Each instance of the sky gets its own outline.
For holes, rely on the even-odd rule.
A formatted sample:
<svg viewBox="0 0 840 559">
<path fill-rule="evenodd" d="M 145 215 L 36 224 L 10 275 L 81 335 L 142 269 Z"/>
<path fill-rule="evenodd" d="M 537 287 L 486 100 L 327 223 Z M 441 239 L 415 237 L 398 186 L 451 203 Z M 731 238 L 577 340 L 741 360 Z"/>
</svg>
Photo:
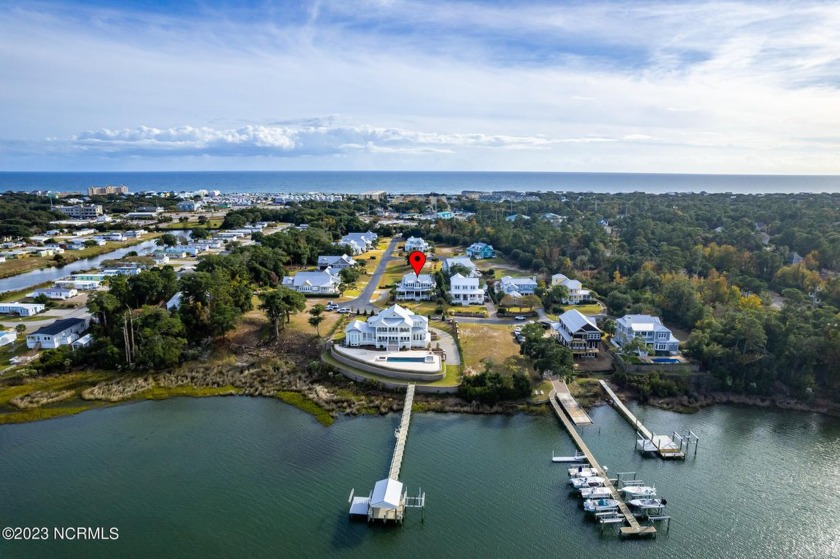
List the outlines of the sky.
<svg viewBox="0 0 840 559">
<path fill-rule="evenodd" d="M 774 174 L 840 174 L 840 5 L 836 2 L 584 2 L 507 0 L 465 2 L 453 0 L 146 1 L 0 2 L 0 171 L 337 170 L 534 171 Z"/>
</svg>

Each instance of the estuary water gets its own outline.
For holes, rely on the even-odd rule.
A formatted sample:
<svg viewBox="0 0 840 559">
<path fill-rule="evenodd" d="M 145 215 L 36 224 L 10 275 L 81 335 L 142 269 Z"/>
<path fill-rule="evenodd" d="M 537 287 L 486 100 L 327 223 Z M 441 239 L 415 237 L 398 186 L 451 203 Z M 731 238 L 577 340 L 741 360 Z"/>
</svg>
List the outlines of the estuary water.
<svg viewBox="0 0 840 559">
<path fill-rule="evenodd" d="M 271 399 L 232 397 L 135 403 L 44 422 L 0 427 L 0 526 L 49 527 L 50 541 L 0 541 L 0 557 L 66 557 L 595 557 L 840 557 L 840 420 L 815 414 L 719 405 L 690 416 L 632 406 L 637 415 L 657 433 L 689 427 L 701 437 L 698 454 L 681 463 L 641 457 L 633 451 L 634 430 L 606 405 L 591 411 L 595 425 L 581 432 L 595 454 L 612 472 L 634 471 L 669 500 L 670 531 L 648 541 L 627 541 L 585 519 L 578 500 L 568 494 L 565 467 L 550 462 L 551 453 L 573 453 L 571 442 L 554 416 L 473 416 L 449 414 L 414 414 L 400 478 L 414 494 L 421 486 L 428 496 L 425 514 L 410 509 L 403 527 L 372 526 L 347 520 L 347 499 L 351 488 L 364 495 L 386 475 L 399 416 L 343 418 L 327 429 L 306 414 Z M 118 528 L 117 541 L 54 541 L 52 529 L 65 526 Z"/>
<path fill-rule="evenodd" d="M 46 282 L 56 280 L 79 271 L 96 268 L 102 261 L 121 258 L 130 252 L 135 251 L 139 253 L 156 245 L 156 240 L 149 240 L 138 244 L 116 250 L 94 257 L 75 261 L 62 267 L 47 267 L 0 280 L 0 292 L 20 290 Z"/>
</svg>

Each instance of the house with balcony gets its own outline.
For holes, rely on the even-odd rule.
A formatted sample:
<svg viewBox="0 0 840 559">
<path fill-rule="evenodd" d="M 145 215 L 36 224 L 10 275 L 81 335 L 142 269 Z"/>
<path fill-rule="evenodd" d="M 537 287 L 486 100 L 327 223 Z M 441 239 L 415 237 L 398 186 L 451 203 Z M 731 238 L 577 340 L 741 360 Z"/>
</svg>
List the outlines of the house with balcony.
<svg viewBox="0 0 840 559">
<path fill-rule="evenodd" d="M 57 320 L 50 324 L 42 327 L 27 336 L 27 348 L 32 349 L 38 348 L 45 349 L 54 349 L 64 345 L 68 345 L 79 339 L 88 326 L 87 320 L 80 318 L 70 318 L 66 319 Z"/>
<path fill-rule="evenodd" d="M 493 258 L 495 255 L 495 251 L 491 245 L 481 242 L 477 242 L 467 247 L 466 252 L 467 256 L 473 259 L 482 259 Z"/>
<path fill-rule="evenodd" d="M 425 253 L 429 251 L 430 247 L 428 243 L 424 239 L 415 237 L 410 237 L 406 240 L 404 248 L 405 252 L 410 253 L 414 251 L 419 251 Z"/>
<path fill-rule="evenodd" d="M 535 275 L 529 278 L 516 278 L 509 276 L 504 276 L 497 284 L 497 289 L 508 295 L 515 297 L 534 294 L 537 288 L 537 280 Z"/>
<path fill-rule="evenodd" d="M 352 347 L 371 346 L 381 349 L 397 350 L 408 349 L 427 349 L 432 341 L 427 318 L 395 304 L 376 315 L 369 318 L 366 322 L 359 320 L 352 321 L 345 329 L 345 336 L 344 345 Z"/>
<path fill-rule="evenodd" d="M 664 326 L 658 317 L 647 315 L 634 315 L 628 314 L 617 320 L 615 331 L 612 340 L 615 345 L 620 348 L 635 338 L 642 338 L 649 351 L 661 354 L 667 353 L 673 355 L 679 352 L 679 341 L 668 328 Z"/>
<path fill-rule="evenodd" d="M 598 354 L 602 332 L 591 318 L 584 315 L 574 308 L 560 315 L 557 322 L 552 325 L 557 334 L 557 339 L 560 344 L 570 348 L 574 357 L 594 357 Z"/>
<path fill-rule="evenodd" d="M 321 271 L 327 268 L 331 268 L 334 270 L 340 270 L 354 266 L 357 262 L 352 258 L 346 254 L 341 255 L 319 255 L 317 263 L 318 267 Z"/>
<path fill-rule="evenodd" d="M 396 287 L 396 300 L 409 300 L 416 301 L 431 300 L 435 297 L 436 283 L 432 276 L 428 274 L 421 274 L 417 275 L 411 272 L 404 275 L 399 283 Z"/>
<path fill-rule="evenodd" d="M 485 290 L 479 286 L 479 279 L 476 277 L 466 277 L 459 273 L 453 275 L 450 279 L 450 297 L 453 305 L 483 305 L 485 296 Z"/>
<path fill-rule="evenodd" d="M 582 288 L 582 282 L 569 278 L 563 274 L 559 273 L 551 276 L 551 286 L 561 285 L 567 288 L 568 294 L 560 301 L 564 304 L 579 304 L 591 301 L 591 291 Z"/>
<path fill-rule="evenodd" d="M 293 276 L 288 276 L 283 278 L 282 285 L 289 288 L 304 294 L 313 295 L 332 295 L 338 293 L 338 286 L 341 282 L 338 271 L 335 271 L 330 268 L 326 268 L 325 270 L 316 272 L 299 272 Z"/>
</svg>

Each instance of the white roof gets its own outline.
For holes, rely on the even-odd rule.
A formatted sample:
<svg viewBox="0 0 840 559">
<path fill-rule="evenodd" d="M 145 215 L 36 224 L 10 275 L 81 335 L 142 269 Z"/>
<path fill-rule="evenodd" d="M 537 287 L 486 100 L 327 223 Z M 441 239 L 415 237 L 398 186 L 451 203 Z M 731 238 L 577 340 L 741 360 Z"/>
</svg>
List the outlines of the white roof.
<svg viewBox="0 0 840 559">
<path fill-rule="evenodd" d="M 292 285 L 296 287 L 307 284 L 314 286 L 326 286 L 336 284 L 339 282 L 338 276 L 331 273 L 331 269 L 328 268 L 320 272 L 299 272 L 292 278 L 284 278 L 283 285 Z M 292 281 L 285 281 L 289 279 Z"/>
<path fill-rule="evenodd" d="M 455 265 L 462 265 L 471 269 L 475 269 L 476 266 L 469 257 L 452 257 L 450 258 L 446 258 L 444 262 L 445 266 L 448 268 Z"/>
<path fill-rule="evenodd" d="M 402 277 L 400 285 L 411 284 L 425 284 L 434 285 L 434 280 L 430 274 L 421 274 L 417 275 L 413 272 L 409 272 Z"/>
<path fill-rule="evenodd" d="M 403 483 L 393 479 L 387 478 L 377 482 L 373 490 L 370 500 L 370 506 L 374 508 L 393 509 L 399 507 L 403 491 Z"/>
<path fill-rule="evenodd" d="M 574 308 L 565 312 L 557 318 L 558 320 L 564 324 L 569 331 L 575 332 L 583 328 L 588 325 L 596 330 L 600 331 L 594 321 L 590 318 L 584 315 Z"/>
<path fill-rule="evenodd" d="M 662 324 L 661 320 L 657 317 L 649 315 L 631 315 L 627 314 L 617 321 L 626 327 L 635 331 L 666 331 L 670 332 L 670 330 Z"/>
</svg>

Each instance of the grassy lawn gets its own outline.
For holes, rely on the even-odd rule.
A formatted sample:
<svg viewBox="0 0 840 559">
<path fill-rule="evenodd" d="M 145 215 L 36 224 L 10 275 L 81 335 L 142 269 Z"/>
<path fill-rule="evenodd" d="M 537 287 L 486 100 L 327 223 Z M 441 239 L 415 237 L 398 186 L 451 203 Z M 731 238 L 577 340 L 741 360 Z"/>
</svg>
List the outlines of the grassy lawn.
<svg viewBox="0 0 840 559">
<path fill-rule="evenodd" d="M 530 400 L 533 403 L 543 403 L 549 401 L 549 395 L 553 387 L 549 380 L 542 380 L 533 387 L 533 391 L 539 391 L 544 393 L 542 394 L 536 394 L 532 393 Z"/>
<path fill-rule="evenodd" d="M 583 314 L 588 315 L 596 315 L 603 311 L 602 310 L 601 306 L 596 303 L 592 303 L 594 304 L 578 305 L 564 306 L 568 310 L 573 309 L 577 310 Z"/>
<path fill-rule="evenodd" d="M 529 360 L 519 354 L 519 345 L 515 343 L 512 333 L 514 327 L 510 325 L 459 323 L 458 325 L 460 342 L 463 350 L 462 356 L 466 369 L 479 373 L 484 371 L 483 360 L 488 360 L 498 365 L 505 365 L 498 370 L 508 369 L 512 372 L 520 371 L 530 374 L 532 370 Z"/>
<path fill-rule="evenodd" d="M 317 331 L 307 322 L 311 316 L 308 311 L 316 304 L 325 304 L 329 299 L 314 298 L 307 300 L 307 306 L 305 311 L 292 315 L 291 321 L 286 327 L 305 334 L 314 335 Z M 344 315 L 331 311 L 324 311 L 322 315 L 325 317 L 324 321 L 320 324 L 319 329 L 321 335 L 325 335 L 340 318 Z"/>
<path fill-rule="evenodd" d="M 487 310 L 485 306 L 481 305 L 468 305 L 464 306 L 458 305 L 454 305 L 449 308 L 448 313 L 451 314 L 459 312 L 470 313 L 482 313 L 487 316 Z"/>
<path fill-rule="evenodd" d="M 456 255 L 465 253 L 463 247 L 457 246 L 453 246 L 442 244 L 437 244 L 435 247 L 435 251 L 434 256 L 441 259 L 455 256 Z"/>
<path fill-rule="evenodd" d="M 54 262 L 51 257 L 30 257 L 28 258 L 21 258 L 9 260 L 0 264 L 0 278 L 4 278 L 13 276 L 34 270 L 53 266 Z"/>
<path fill-rule="evenodd" d="M 59 315 L 49 314 L 45 313 L 41 313 L 33 316 L 25 317 L 6 318 L 0 319 L 5 324 L 12 324 L 9 328 L 13 329 L 15 324 L 23 322 L 28 322 L 46 320 L 55 319 L 59 318 Z"/>
<path fill-rule="evenodd" d="M 0 366 L 4 367 L 10 365 L 9 360 L 13 357 L 24 355 L 30 351 L 26 344 L 25 337 L 19 335 L 17 340 L 14 344 L 10 344 L 0 349 Z M 32 350 L 34 356 L 35 350 Z"/>
</svg>

